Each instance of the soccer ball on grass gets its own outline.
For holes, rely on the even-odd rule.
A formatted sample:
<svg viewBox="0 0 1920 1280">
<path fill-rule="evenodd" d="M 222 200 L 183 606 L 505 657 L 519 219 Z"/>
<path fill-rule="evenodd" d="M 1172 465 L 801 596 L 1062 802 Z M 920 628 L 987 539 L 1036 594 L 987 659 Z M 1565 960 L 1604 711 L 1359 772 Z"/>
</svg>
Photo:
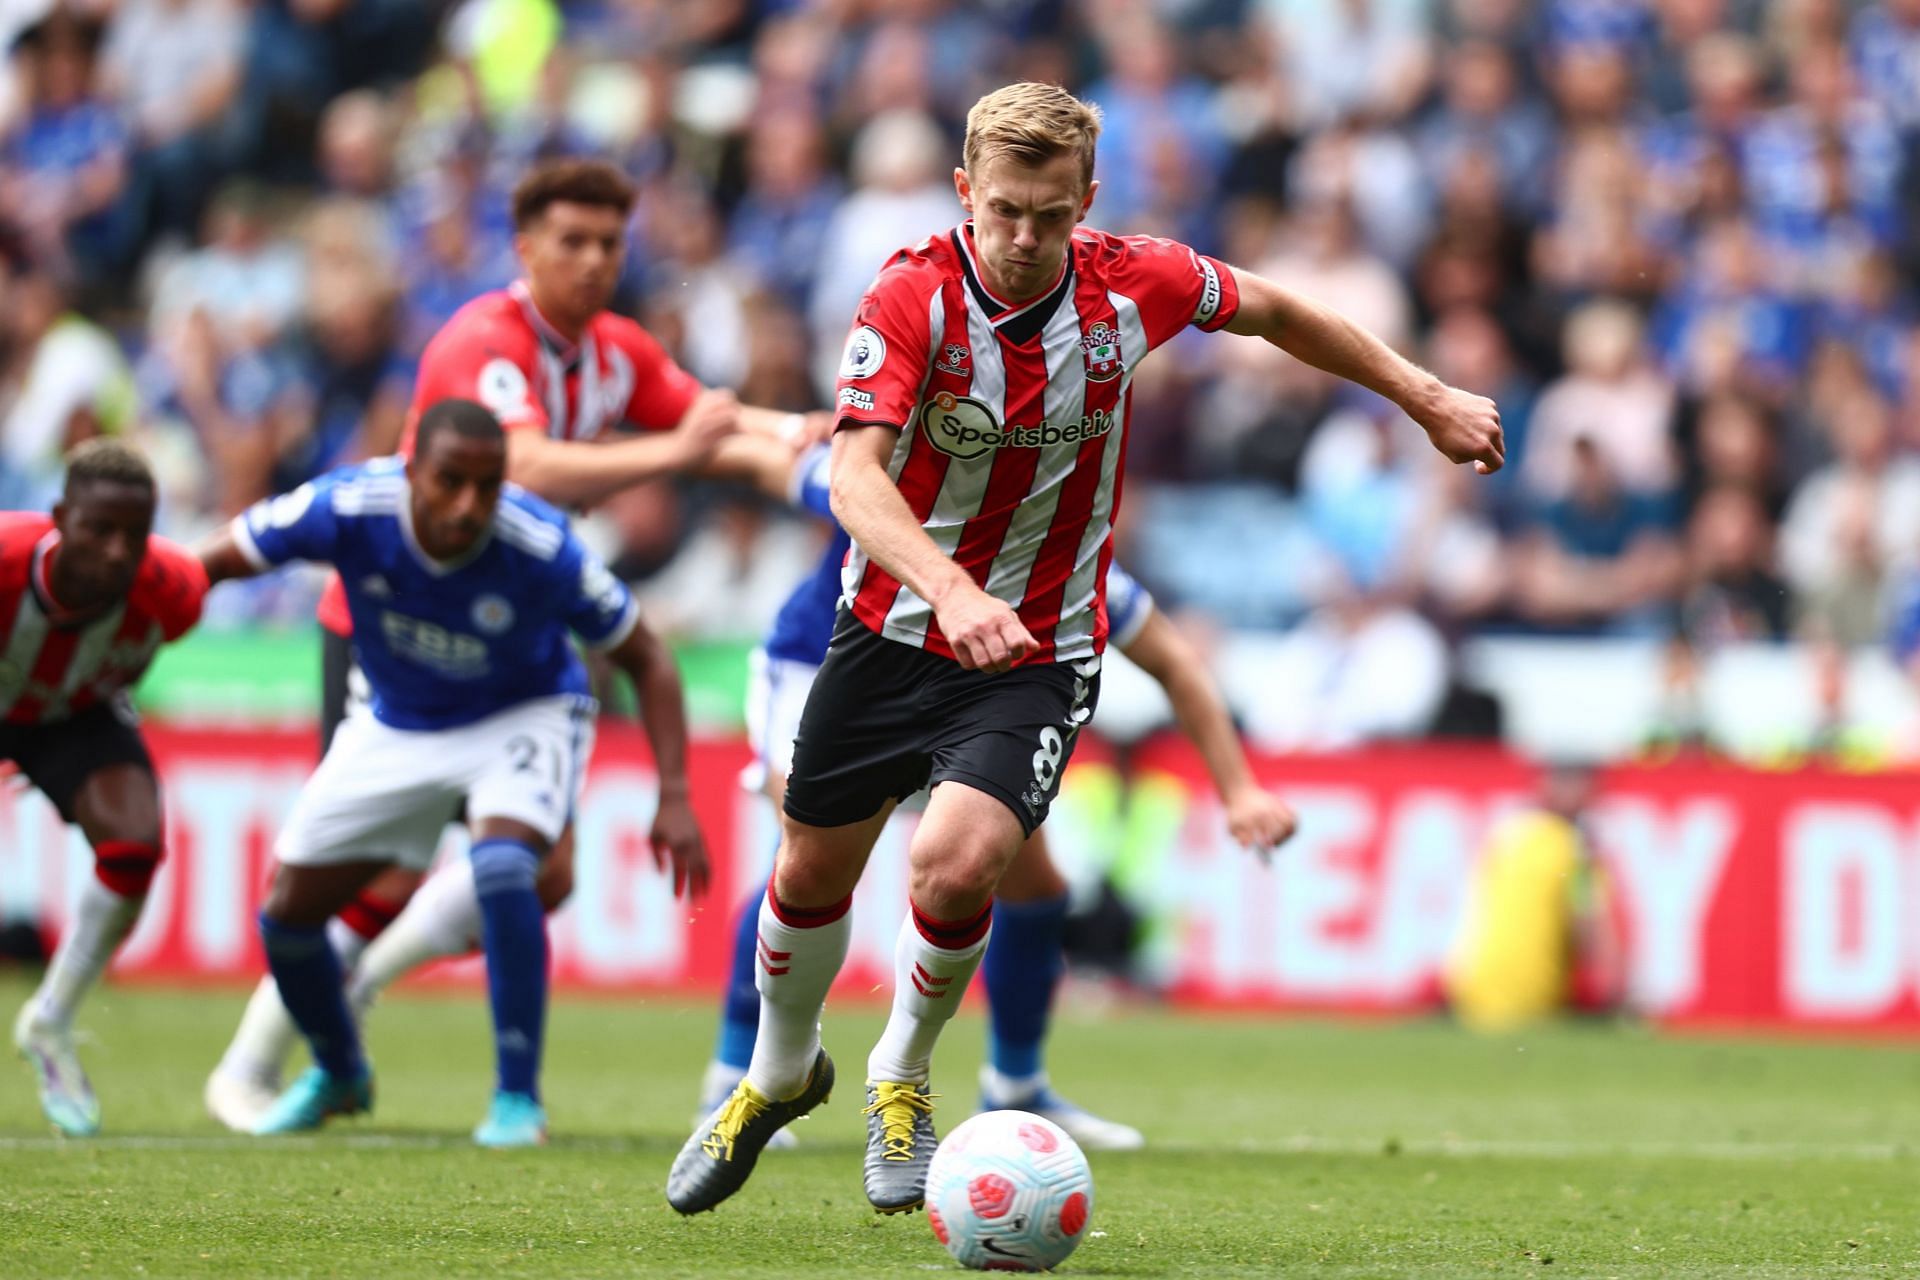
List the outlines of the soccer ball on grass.
<svg viewBox="0 0 1920 1280">
<path fill-rule="evenodd" d="M 1022 1111 L 993 1111 L 974 1116 L 956 1127 L 937 1148 L 929 1168 L 926 1202 L 929 1222 L 936 1237 L 963 1266 L 977 1270 L 1039 1271 L 1053 1268 L 1070 1256 L 1085 1237 L 1093 1200 L 1092 1178 L 1086 1158 L 1071 1136 L 1052 1122 Z"/>
</svg>

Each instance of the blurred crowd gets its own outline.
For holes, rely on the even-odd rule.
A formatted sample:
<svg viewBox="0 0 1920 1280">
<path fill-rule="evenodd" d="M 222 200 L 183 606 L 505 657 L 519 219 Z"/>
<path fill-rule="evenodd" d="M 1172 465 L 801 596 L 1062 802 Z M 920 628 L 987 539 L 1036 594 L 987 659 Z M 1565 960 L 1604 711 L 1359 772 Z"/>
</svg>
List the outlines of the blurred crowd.
<svg viewBox="0 0 1920 1280">
<path fill-rule="evenodd" d="M 1093 225 L 1170 236 L 1324 298 L 1453 382 L 1498 398 L 1510 465 L 1490 482 L 1442 464 L 1394 408 L 1251 340 L 1188 334 L 1138 373 L 1121 554 L 1168 604 L 1230 628 L 1293 628 L 1328 668 L 1435 666 L 1460 637 L 1491 632 L 1678 637 L 1703 650 L 1737 639 L 1920 646 L 1920 276 L 1920 0 L 170 0 L 66 0 L 10 5 L 0 108 L 0 492 L 9 506 L 44 502 L 64 444 L 93 431 L 139 431 L 166 476 L 169 527 L 188 532 L 337 463 L 393 447 L 422 343 L 465 299 L 514 275 L 506 192 L 530 160 L 579 151 L 615 158 L 643 185 L 622 300 L 702 380 L 774 408 L 822 406 L 855 302 L 888 251 L 958 220 L 950 179 L 965 110 L 981 91 L 1018 77 L 1062 81 L 1105 110 Z M 606 538 L 684 634 L 748 634 L 777 606 L 797 527 L 737 495 L 662 485 L 602 513 Z"/>
</svg>

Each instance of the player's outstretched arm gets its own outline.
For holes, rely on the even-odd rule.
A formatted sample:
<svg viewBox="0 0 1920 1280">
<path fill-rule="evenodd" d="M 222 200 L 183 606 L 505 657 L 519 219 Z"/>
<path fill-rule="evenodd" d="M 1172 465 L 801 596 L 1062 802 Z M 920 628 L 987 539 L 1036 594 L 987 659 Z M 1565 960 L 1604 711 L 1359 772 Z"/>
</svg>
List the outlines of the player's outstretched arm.
<svg viewBox="0 0 1920 1280">
<path fill-rule="evenodd" d="M 673 657 L 656 632 L 637 621 L 627 636 L 607 653 L 609 659 L 632 679 L 659 776 L 659 803 L 649 839 L 656 863 L 663 872 L 671 868 L 676 893 L 691 897 L 705 894 L 710 880 L 710 866 L 705 841 L 691 805 L 688 769 L 688 734 L 683 687 Z"/>
<path fill-rule="evenodd" d="M 1156 609 L 1122 652 L 1163 686 L 1183 733 L 1196 746 L 1225 805 L 1231 834 L 1238 843 L 1264 854 L 1291 838 L 1298 824 L 1293 809 L 1258 785 L 1220 690 L 1207 673 L 1201 655 L 1166 616 Z"/>
<path fill-rule="evenodd" d="M 250 578 L 264 571 L 264 567 L 258 564 L 245 553 L 238 542 L 232 525 L 227 525 L 205 538 L 194 551 L 208 577 L 209 587 L 225 580 Z"/>
<path fill-rule="evenodd" d="M 1372 390 L 1397 404 L 1426 431 L 1435 448 L 1454 463 L 1472 462 L 1479 474 L 1490 474 L 1504 465 L 1504 441 L 1497 407 L 1492 400 L 1452 387 L 1399 355 L 1372 333 L 1331 308 L 1250 272 L 1233 268 L 1240 299 L 1238 310 L 1225 327 L 1231 332 L 1262 338 L 1307 363 Z"/>
<path fill-rule="evenodd" d="M 701 475 L 746 485 L 767 496 L 784 500 L 791 495 L 794 468 L 801 451 L 785 439 L 744 430 L 720 441 L 700 470 Z"/>
<path fill-rule="evenodd" d="M 1009 605 L 981 589 L 958 564 L 942 552 L 922 528 L 886 469 L 899 429 L 879 426 L 854 426 L 841 429 L 834 437 L 831 471 L 831 504 L 834 517 L 872 560 L 930 604 L 942 630 L 963 668 L 999 672 L 1039 646 Z"/>
<path fill-rule="evenodd" d="M 700 392 L 674 429 L 606 442 L 559 441 L 538 430 L 514 430 L 509 433 L 508 479 L 556 505 L 579 508 L 593 506 L 622 490 L 648 480 L 699 467 L 721 441 L 738 429 L 740 407 L 730 391 Z"/>
<path fill-rule="evenodd" d="M 752 405 L 740 405 L 738 412 L 738 424 L 740 433 L 780 441 L 799 451 L 814 444 L 825 443 L 832 435 L 833 416 L 825 411 L 790 412 Z"/>
</svg>

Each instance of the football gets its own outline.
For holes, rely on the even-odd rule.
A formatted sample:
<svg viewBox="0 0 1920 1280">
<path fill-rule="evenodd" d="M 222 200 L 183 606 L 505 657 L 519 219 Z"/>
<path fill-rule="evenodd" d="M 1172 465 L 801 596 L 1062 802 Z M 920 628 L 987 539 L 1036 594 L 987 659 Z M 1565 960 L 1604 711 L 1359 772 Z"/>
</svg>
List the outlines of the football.
<svg viewBox="0 0 1920 1280">
<path fill-rule="evenodd" d="M 1023 1111 L 993 1111 L 974 1116 L 955 1128 L 938 1147 L 930 1164 L 926 1200 L 929 1223 L 936 1237 L 964 1267 L 977 1270 L 1040 1271 L 1055 1267 L 1071 1255 L 1085 1237 L 1093 1205 L 1093 1185 L 1087 1159 L 1072 1138 L 1054 1123 Z"/>
</svg>

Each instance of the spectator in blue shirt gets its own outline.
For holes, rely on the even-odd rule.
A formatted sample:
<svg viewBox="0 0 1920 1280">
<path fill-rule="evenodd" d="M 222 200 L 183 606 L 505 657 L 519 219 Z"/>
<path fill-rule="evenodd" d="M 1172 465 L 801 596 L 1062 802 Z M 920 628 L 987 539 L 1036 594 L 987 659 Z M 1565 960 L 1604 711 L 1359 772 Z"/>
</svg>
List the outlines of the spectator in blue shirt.
<svg viewBox="0 0 1920 1280">
<path fill-rule="evenodd" d="M 826 140 L 817 119 L 787 111 L 756 120 L 747 137 L 748 188 L 732 217 L 730 240 L 731 256 L 792 307 L 803 307 L 811 291 L 829 225 L 845 191 L 826 166 Z"/>
<path fill-rule="evenodd" d="M 1515 600 L 1520 616 L 1545 630 L 1595 634 L 1657 634 L 1664 630 L 1683 566 L 1672 533 L 1668 502 L 1662 497 L 1623 488 L 1594 438 L 1585 435 L 1574 440 L 1572 482 L 1567 495 L 1544 505 L 1521 547 L 1517 566 Z"/>
<path fill-rule="evenodd" d="M 25 106 L 18 125 L 0 148 L 0 217 L 42 263 L 88 280 L 107 279 L 126 265 L 138 242 L 139 210 L 127 193 L 129 137 L 116 110 L 92 92 L 100 27 L 58 10 L 20 35 L 13 49 Z"/>
</svg>

